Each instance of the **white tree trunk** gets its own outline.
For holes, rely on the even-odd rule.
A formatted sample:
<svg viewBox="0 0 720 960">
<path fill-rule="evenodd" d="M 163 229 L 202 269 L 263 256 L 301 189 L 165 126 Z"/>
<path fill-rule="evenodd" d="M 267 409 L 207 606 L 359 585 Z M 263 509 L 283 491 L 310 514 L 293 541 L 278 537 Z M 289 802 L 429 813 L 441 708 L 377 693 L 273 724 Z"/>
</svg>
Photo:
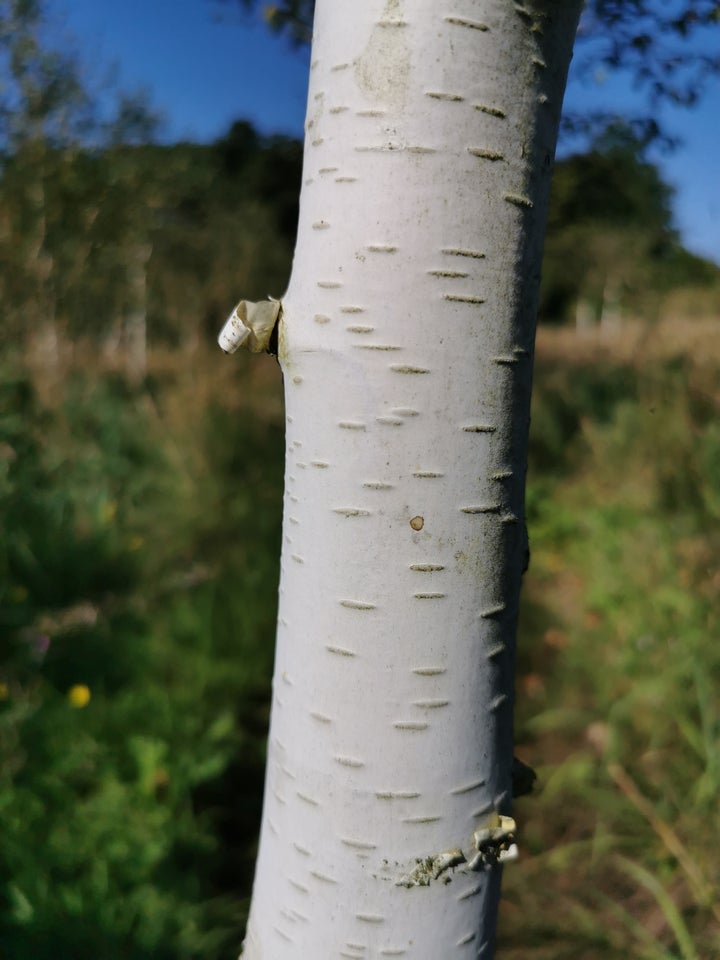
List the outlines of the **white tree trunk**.
<svg viewBox="0 0 720 960">
<path fill-rule="evenodd" d="M 595 328 L 597 324 L 596 317 L 597 312 L 592 302 L 579 294 L 576 304 L 575 317 L 576 334 L 582 334 L 587 333 Z"/>
<path fill-rule="evenodd" d="M 132 248 L 128 256 L 128 294 L 130 298 L 130 306 L 125 319 L 125 361 L 127 374 L 131 382 L 138 383 L 145 377 L 147 370 L 147 269 L 152 251 L 152 245 L 141 243 Z"/>
<path fill-rule="evenodd" d="M 478 829 L 510 806 L 514 643 L 520 581 L 526 555 L 523 502 L 537 290 L 546 205 L 562 97 L 581 0 L 445 0 L 318 0 L 313 45 L 299 238 L 280 328 L 280 358 L 286 380 L 287 470 L 278 634 L 264 811 L 252 906 L 243 955 L 247 960 L 327 960 L 344 957 L 431 960 L 492 955 L 500 867 L 477 871 Z"/>
<path fill-rule="evenodd" d="M 621 329 L 622 320 L 620 284 L 615 280 L 607 276 L 602 291 L 602 296 L 599 325 L 601 333 L 606 336 L 613 336 Z"/>
</svg>

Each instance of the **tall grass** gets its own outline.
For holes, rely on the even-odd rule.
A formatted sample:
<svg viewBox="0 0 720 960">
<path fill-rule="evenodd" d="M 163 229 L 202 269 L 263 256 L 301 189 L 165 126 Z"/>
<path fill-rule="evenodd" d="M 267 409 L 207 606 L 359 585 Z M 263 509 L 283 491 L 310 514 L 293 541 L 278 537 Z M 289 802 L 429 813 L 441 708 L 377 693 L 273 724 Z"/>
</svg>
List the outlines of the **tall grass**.
<svg viewBox="0 0 720 960">
<path fill-rule="evenodd" d="M 0 955 L 14 960 L 235 957 L 244 919 L 244 903 L 251 880 L 260 807 L 277 581 L 283 442 L 280 421 L 271 412 L 260 419 L 236 407 L 239 390 L 253 385 L 250 376 L 226 394 L 198 386 L 198 369 L 179 366 L 156 374 L 141 388 L 132 388 L 120 377 L 73 370 L 54 388 L 52 410 L 41 403 L 30 377 L 22 373 L 2 379 L 0 515 L 5 535 L 0 560 L 0 621 L 3 630 L 0 693 Z"/>
<path fill-rule="evenodd" d="M 538 372 L 529 501 L 532 556 L 522 624 L 518 730 L 519 751 L 539 766 L 541 795 L 517 806 L 525 834 L 526 858 L 518 871 L 507 870 L 501 956 L 559 960 L 564 957 L 712 958 L 720 955 L 720 863 L 717 839 L 720 822 L 720 664 L 717 599 L 720 582 L 720 502 L 717 494 L 720 477 L 717 368 L 707 369 L 684 357 L 649 363 L 574 363 L 566 354 L 559 363 L 547 355 Z M 546 415 L 560 404 L 566 423 L 558 440 L 558 417 Z"/>
<path fill-rule="evenodd" d="M 0 955 L 11 960 L 195 960 L 228 960 L 236 955 L 251 885 L 261 798 L 278 575 L 283 443 L 279 373 L 271 360 L 246 363 L 198 353 L 155 356 L 144 384 L 132 386 L 119 374 L 76 365 L 52 384 L 6 368 L 0 392 L 0 630 Z M 596 352 L 554 333 L 539 342 L 527 504 L 533 556 L 525 587 L 517 682 L 517 753 L 539 770 L 540 791 L 516 804 L 523 856 L 507 870 L 498 957 L 507 960 L 624 958 L 698 960 L 720 957 L 720 804 L 720 647 L 717 643 L 720 540 L 720 360 L 602 345 Z"/>
</svg>

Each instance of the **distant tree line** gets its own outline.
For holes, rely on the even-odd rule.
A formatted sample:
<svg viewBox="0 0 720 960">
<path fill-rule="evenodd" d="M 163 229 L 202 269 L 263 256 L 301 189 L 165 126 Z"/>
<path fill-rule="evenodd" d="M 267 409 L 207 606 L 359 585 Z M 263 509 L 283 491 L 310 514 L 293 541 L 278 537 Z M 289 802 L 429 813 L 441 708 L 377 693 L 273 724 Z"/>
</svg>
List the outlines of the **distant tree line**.
<svg viewBox="0 0 720 960">
<path fill-rule="evenodd" d="M 246 121 L 235 122 L 224 136 L 209 145 L 186 143 L 162 146 L 152 142 L 156 119 L 144 101 L 118 95 L 114 114 L 101 117 L 75 57 L 49 48 L 43 34 L 43 7 L 38 0 L 0 1 L 0 51 L 6 82 L 0 94 L 0 299 L 3 342 L 36 350 L 50 363 L 79 338 L 90 338 L 108 352 L 126 357 L 130 374 L 143 376 L 148 342 L 190 346 L 213 335 L 236 299 L 282 294 L 289 271 L 294 241 L 302 159 L 301 143 L 284 135 L 262 136 Z M 717 282 L 717 268 L 683 251 L 672 224 L 671 190 L 644 156 L 645 142 L 631 125 L 606 127 L 587 151 L 557 163 L 545 259 L 541 317 L 545 322 L 613 323 L 621 313 L 654 316 L 661 297 L 673 287 Z M 307 25 L 311 4 L 271 6 L 266 14 L 277 28 Z"/>
<path fill-rule="evenodd" d="M 259 298 L 283 292 L 294 242 L 301 159 L 301 144 L 285 136 L 262 137 L 247 123 L 239 122 L 223 138 L 208 146 L 184 143 L 171 146 L 120 144 L 91 149 L 79 144 L 57 146 L 35 141 L 22 144 L 4 157 L 0 179 L 0 253 L 3 338 L 18 344 L 41 340 L 48 354 L 76 338 L 92 338 L 109 351 L 130 350 L 141 369 L 148 339 L 186 346 L 216 327 L 240 295 Z"/>
<path fill-rule="evenodd" d="M 296 140 L 280 135 L 263 137 L 245 122 L 235 123 L 224 137 L 207 146 L 185 143 L 162 147 L 152 142 L 157 120 L 142 99 L 118 95 L 113 111 L 102 111 L 85 84 L 79 58 L 48 44 L 43 0 L 0 0 L 0 211 L 0 294 L 2 342 L 7 346 L 33 346 L 50 362 L 77 338 L 91 338 L 113 352 L 121 349 L 131 357 L 131 372 L 143 374 L 148 339 L 190 343 L 220 322 L 224 313 L 240 295 L 262 297 L 282 291 L 289 270 L 296 222 L 302 147 Z"/>
<path fill-rule="evenodd" d="M 554 176 L 543 267 L 540 310 L 540 321 L 552 323 L 574 323 L 579 327 L 618 325 L 623 316 L 654 320 L 665 297 L 672 290 L 689 287 L 717 287 L 720 271 L 715 264 L 684 250 L 672 220 L 673 189 L 664 182 L 657 167 L 645 158 L 643 145 L 629 127 L 612 124 L 595 139 L 588 150 L 557 162 Z"/>
<path fill-rule="evenodd" d="M 4 156 L 0 178 L 0 296 L 4 339 L 19 344 L 42 337 L 46 351 L 78 338 L 91 338 L 109 351 L 133 352 L 140 370 L 147 340 L 185 347 L 212 336 L 235 300 L 283 293 L 293 250 L 301 169 L 301 143 L 286 136 L 261 136 L 247 121 L 236 121 L 224 137 L 208 145 L 183 143 L 167 146 L 120 143 L 92 149 L 77 143 L 57 145 L 32 138 Z M 619 313 L 652 317 L 662 296 L 674 287 L 717 284 L 718 268 L 684 250 L 672 225 L 671 191 L 633 138 L 615 130 L 595 142 L 589 151 L 557 162 L 545 257 L 540 319 L 546 322 L 599 323 Z"/>
</svg>

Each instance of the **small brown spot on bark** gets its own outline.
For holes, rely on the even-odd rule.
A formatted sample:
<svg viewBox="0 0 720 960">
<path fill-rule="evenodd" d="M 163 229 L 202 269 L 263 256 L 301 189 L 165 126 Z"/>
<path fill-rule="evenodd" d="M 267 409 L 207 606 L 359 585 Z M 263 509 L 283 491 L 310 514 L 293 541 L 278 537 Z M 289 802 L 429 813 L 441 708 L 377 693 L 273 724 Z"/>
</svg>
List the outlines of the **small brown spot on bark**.
<svg viewBox="0 0 720 960">
<path fill-rule="evenodd" d="M 420 516 L 414 516 L 410 521 L 410 525 L 415 531 L 419 531 L 423 528 L 424 524 L 424 518 Z"/>
</svg>

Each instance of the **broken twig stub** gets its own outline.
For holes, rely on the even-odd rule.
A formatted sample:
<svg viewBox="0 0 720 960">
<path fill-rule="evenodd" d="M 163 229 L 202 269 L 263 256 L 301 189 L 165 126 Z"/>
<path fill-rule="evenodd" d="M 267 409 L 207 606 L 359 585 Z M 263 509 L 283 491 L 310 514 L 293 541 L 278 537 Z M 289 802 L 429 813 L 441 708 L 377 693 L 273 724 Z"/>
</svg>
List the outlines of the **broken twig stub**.
<svg viewBox="0 0 720 960">
<path fill-rule="evenodd" d="M 282 305 L 278 299 L 258 302 L 241 301 L 237 304 L 221 331 L 217 341 L 224 353 L 233 354 L 241 347 L 253 353 L 276 352 L 272 348 L 275 331 L 281 315 Z"/>
</svg>

